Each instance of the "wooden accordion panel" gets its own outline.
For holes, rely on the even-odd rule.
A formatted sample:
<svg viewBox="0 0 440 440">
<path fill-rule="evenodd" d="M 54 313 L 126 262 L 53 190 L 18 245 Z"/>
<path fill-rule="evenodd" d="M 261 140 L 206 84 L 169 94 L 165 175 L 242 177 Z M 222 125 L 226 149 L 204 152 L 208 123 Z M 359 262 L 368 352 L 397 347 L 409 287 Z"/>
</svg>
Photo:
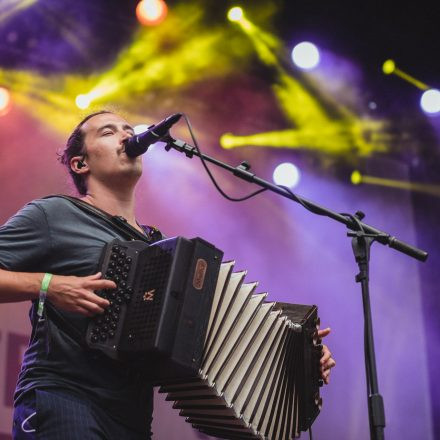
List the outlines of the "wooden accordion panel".
<svg viewBox="0 0 440 440">
<path fill-rule="evenodd" d="M 181 383 L 163 385 L 159 391 L 167 394 L 167 400 L 175 401 L 174 405 L 192 426 L 202 432 L 219 438 L 236 439 L 288 439 L 299 436 L 299 432 L 308 429 L 319 413 L 321 405 L 319 387 L 322 383 L 319 378 L 319 361 L 321 350 L 317 336 L 317 327 L 319 320 L 316 307 L 283 303 L 265 302 L 266 294 L 255 294 L 256 283 L 244 283 L 245 272 L 233 272 L 234 262 L 228 262 L 221 265 L 208 324 L 201 367 L 197 378 Z"/>
</svg>

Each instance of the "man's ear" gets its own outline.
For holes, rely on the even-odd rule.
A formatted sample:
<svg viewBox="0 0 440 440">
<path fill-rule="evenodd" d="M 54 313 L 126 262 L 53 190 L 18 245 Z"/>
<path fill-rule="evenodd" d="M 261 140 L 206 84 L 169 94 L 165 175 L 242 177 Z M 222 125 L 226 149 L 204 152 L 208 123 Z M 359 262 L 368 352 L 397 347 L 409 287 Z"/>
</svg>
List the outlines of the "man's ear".
<svg viewBox="0 0 440 440">
<path fill-rule="evenodd" d="M 88 166 L 84 159 L 85 159 L 84 156 L 75 156 L 71 158 L 70 163 L 71 168 L 75 173 L 82 174 L 88 172 Z"/>
</svg>

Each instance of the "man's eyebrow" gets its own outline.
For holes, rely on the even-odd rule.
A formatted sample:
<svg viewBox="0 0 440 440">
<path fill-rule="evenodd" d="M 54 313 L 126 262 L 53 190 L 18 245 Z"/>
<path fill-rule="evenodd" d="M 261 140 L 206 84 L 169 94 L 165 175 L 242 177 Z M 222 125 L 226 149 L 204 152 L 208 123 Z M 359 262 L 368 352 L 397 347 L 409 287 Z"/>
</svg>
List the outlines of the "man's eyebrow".
<svg viewBox="0 0 440 440">
<path fill-rule="evenodd" d="M 107 129 L 117 130 L 117 126 L 114 124 L 107 124 L 103 126 L 102 126 L 97 129 L 97 133 L 99 133 Z M 134 132 L 134 128 L 129 125 L 130 124 L 125 124 L 123 127 L 124 130 L 129 130 L 133 132 Z"/>
<path fill-rule="evenodd" d="M 115 124 L 107 124 L 103 126 L 102 126 L 97 129 L 97 133 L 99 133 L 105 130 L 105 129 L 109 129 L 116 130 L 116 128 L 117 128 Z"/>
</svg>

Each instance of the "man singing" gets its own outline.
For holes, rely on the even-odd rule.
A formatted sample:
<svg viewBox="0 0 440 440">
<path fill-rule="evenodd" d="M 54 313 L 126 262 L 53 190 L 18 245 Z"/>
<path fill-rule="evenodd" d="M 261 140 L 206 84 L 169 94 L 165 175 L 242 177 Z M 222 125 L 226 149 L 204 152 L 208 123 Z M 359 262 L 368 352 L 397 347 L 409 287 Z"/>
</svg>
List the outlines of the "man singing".
<svg viewBox="0 0 440 440">
<path fill-rule="evenodd" d="M 114 239 L 127 239 L 120 230 L 100 216 L 92 215 L 70 200 L 62 197 L 50 197 L 30 202 L 0 228 L 0 302 L 33 301 L 30 313 L 32 332 L 16 387 L 13 439 L 102 439 L 151 439 L 151 426 L 153 393 L 151 385 L 140 369 L 114 361 L 95 351 L 88 350 L 77 336 L 84 334 L 90 317 L 103 313 L 113 305 L 94 293 L 98 290 L 116 288 L 114 281 L 102 279 L 97 271 L 99 258 L 104 245 Z M 137 223 L 134 212 L 134 190 L 142 172 L 142 157 L 130 158 L 125 154 L 124 141 L 133 135 L 133 128 L 121 117 L 111 112 L 103 111 L 88 116 L 80 122 L 69 138 L 61 160 L 71 175 L 83 202 L 112 216 L 125 219 L 127 228 L 151 241 L 160 238 L 158 230 Z M 336 364 L 325 345 L 321 360 L 321 376 L 328 384 L 330 369 Z M 326 329 L 320 332 L 322 338 L 331 331 Z"/>
</svg>

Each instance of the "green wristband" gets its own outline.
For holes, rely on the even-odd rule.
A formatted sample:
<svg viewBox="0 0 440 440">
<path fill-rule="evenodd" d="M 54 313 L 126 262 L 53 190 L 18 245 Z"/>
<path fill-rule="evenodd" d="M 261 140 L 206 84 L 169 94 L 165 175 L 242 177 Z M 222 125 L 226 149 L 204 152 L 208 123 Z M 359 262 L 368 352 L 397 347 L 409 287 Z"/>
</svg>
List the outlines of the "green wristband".
<svg viewBox="0 0 440 440">
<path fill-rule="evenodd" d="M 46 272 L 41 283 L 41 285 L 39 293 L 39 301 L 38 305 L 37 314 L 40 318 L 41 319 L 43 315 L 44 305 L 46 299 L 47 293 L 51 279 L 52 279 L 52 274 Z"/>
</svg>

